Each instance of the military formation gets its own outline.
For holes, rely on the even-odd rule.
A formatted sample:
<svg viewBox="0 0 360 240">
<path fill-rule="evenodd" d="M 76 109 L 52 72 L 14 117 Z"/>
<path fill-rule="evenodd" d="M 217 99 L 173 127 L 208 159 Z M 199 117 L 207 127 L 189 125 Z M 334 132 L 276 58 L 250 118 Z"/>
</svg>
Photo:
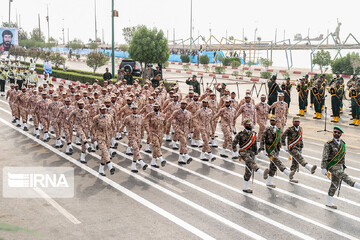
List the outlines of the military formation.
<svg viewBox="0 0 360 240">
<path fill-rule="evenodd" d="M 144 171 L 150 166 L 154 168 L 165 167 L 166 162 L 160 149 L 164 141 L 168 141 L 173 149 L 179 151 L 178 164 L 185 165 L 192 163 L 192 158 L 188 153 L 188 145 L 201 148 L 200 160 L 205 161 L 216 161 L 213 150 L 218 147 L 215 141 L 217 125 L 219 125 L 224 137 L 220 154 L 221 158 L 228 158 L 230 153 L 232 159 L 243 162 L 245 166 L 243 192 L 252 193 L 248 182 L 257 173 L 265 180 L 268 187 L 275 188 L 273 178 L 278 170 L 286 175 L 291 183 L 298 183 L 295 175 L 301 165 L 313 175 L 318 167 L 310 164 L 302 157 L 303 143 L 303 130 L 300 124 L 301 118 L 307 110 L 307 99 L 310 94 L 310 107 L 314 107 L 316 113 L 315 118 L 320 119 L 324 104 L 325 90 L 331 94 L 334 121 L 338 120 L 342 111 L 342 101 L 344 94 L 344 89 L 342 79 L 336 79 L 327 86 L 323 77 L 310 81 L 305 77 L 297 87 L 299 94 L 299 116 L 293 118 L 292 126 L 287 127 L 288 112 L 291 98 L 290 94 L 292 85 L 289 79 L 280 86 L 276 82 L 276 76 L 272 77 L 268 84 L 269 94 L 260 96 L 260 102 L 255 103 L 250 90 L 246 90 L 244 98 L 238 101 L 235 92 L 230 92 L 225 83 L 214 87 L 214 91 L 208 87 L 202 95 L 195 75 L 185 83 L 189 85 L 188 94 L 181 92 L 178 85 L 174 85 L 167 91 L 163 82 L 159 79 L 159 83 L 154 86 L 154 82 L 147 78 L 140 85 L 139 80 L 121 75 L 115 84 L 112 80 L 105 81 L 101 87 L 96 80 L 93 84 L 76 82 L 68 85 L 61 83 L 56 87 L 49 81 L 38 82 L 36 73 L 31 69 L 19 66 L 10 66 L 5 62 L 0 68 L 0 79 L 5 82 L 1 92 L 5 94 L 5 83 L 10 82 L 10 88 L 6 92 L 12 115 L 12 122 L 25 131 L 29 131 L 28 122 L 33 122 L 34 129 L 33 134 L 44 141 L 48 142 L 51 134 L 56 140 L 55 147 L 61 149 L 70 156 L 73 152 L 73 143 L 82 147 L 79 162 L 86 164 L 87 153 L 101 151 L 101 161 L 99 165 L 99 175 L 106 176 L 105 165 L 112 176 L 115 171 L 111 161 L 116 155 L 119 140 L 126 136 L 128 142 L 125 154 L 132 156 L 131 172 L 138 172 L 138 165 Z M 321 172 L 332 180 L 326 205 L 332 208 L 337 208 L 332 202 L 332 197 L 343 181 L 352 186 L 360 189 L 360 185 L 349 178 L 344 171 L 345 157 L 345 142 L 340 139 L 343 130 L 339 127 L 334 128 L 334 139 L 325 144 Z M 359 95 L 360 85 L 356 78 L 349 85 L 352 107 L 353 125 L 359 125 Z M 269 168 L 262 169 L 257 165 L 256 157 L 262 150 L 269 159 Z M 286 168 L 279 158 L 282 148 L 292 161 L 290 169 Z M 153 154 L 150 164 L 144 161 L 140 150 L 144 147 L 145 152 Z M 241 114 L 242 130 L 238 129 L 236 123 Z M 255 132 L 255 125 L 259 125 L 259 132 Z M 220 92 L 220 100 L 216 96 L 216 91 Z"/>
</svg>

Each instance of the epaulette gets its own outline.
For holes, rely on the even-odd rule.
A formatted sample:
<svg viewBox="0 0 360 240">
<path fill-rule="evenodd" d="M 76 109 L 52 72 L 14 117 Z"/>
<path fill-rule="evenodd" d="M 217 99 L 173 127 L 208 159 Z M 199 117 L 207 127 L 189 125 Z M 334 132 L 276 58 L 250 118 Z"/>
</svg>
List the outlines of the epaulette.
<svg viewBox="0 0 360 240">
<path fill-rule="evenodd" d="M 326 143 L 330 143 L 334 141 L 333 140 L 330 140 Z"/>
</svg>

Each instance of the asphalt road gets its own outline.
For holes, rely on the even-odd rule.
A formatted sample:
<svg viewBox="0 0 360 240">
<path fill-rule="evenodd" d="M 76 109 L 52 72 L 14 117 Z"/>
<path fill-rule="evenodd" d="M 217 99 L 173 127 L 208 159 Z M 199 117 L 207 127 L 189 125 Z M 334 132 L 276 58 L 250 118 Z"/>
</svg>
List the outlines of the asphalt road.
<svg viewBox="0 0 360 240">
<path fill-rule="evenodd" d="M 265 181 L 256 175 L 250 186 L 254 190 L 254 194 L 246 194 L 242 192 L 243 175 L 245 170 L 242 162 L 219 157 L 220 148 L 212 148 L 217 159 L 213 162 L 202 162 L 199 158 L 201 149 L 189 147 L 189 153 L 194 159 L 189 165 L 181 166 L 177 165 L 178 151 L 172 149 L 168 142 L 164 142 L 162 149 L 164 158 L 167 162 L 166 166 L 159 169 L 149 168 L 136 174 L 130 172 L 131 157 L 124 154 L 127 142 L 126 137 L 119 142 L 118 153 L 113 160 L 116 170 L 115 175 L 110 175 L 107 169 L 107 177 L 98 176 L 99 151 L 86 156 L 87 164 L 80 164 L 80 149 L 73 143 L 75 152 L 71 157 L 64 154 L 65 148 L 59 150 L 54 147 L 55 143 L 54 136 L 46 143 L 31 136 L 34 127 L 29 123 L 29 132 L 24 132 L 12 124 L 9 107 L 2 96 L 0 102 L 0 152 L 0 167 L 51 166 L 73 167 L 75 171 L 75 193 L 73 198 L 65 199 L 28 199 L 0 198 L 0 222 L 32 230 L 34 234 L 22 231 L 12 232 L 0 230 L 0 238 L 9 239 L 196 239 L 246 239 L 251 238 L 262 239 L 355 239 L 360 238 L 360 191 L 342 184 L 340 197 L 334 197 L 334 203 L 338 206 L 338 210 L 331 210 L 324 206 L 330 181 L 320 173 L 320 169 L 312 176 L 303 168 L 294 176 L 299 180 L 299 184 L 290 184 L 285 175 L 280 172 L 274 179 L 277 189 L 270 189 L 265 186 Z M 331 133 L 316 133 L 323 128 L 323 121 L 311 120 L 311 110 L 303 120 L 305 148 L 303 154 L 308 163 L 320 165 L 323 143 L 331 138 Z M 359 128 L 347 126 L 348 110 L 346 108 L 341 124 L 345 132 L 344 137 L 347 144 L 346 172 L 360 182 L 359 143 Z M 270 162 L 261 152 L 258 157 L 258 163 L 263 170 Z M 290 165 L 287 153 L 282 151 L 281 159 L 289 169 Z M 151 155 L 141 152 L 145 162 L 150 163 Z M 217 142 L 221 147 L 223 136 L 219 128 Z M 295 105 L 290 111 L 289 120 L 297 111 Z"/>
</svg>

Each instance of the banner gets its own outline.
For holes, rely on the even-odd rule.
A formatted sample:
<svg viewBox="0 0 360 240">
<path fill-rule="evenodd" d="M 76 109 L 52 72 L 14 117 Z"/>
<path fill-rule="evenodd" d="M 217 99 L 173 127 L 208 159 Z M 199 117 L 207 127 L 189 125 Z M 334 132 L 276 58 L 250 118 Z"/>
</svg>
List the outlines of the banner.
<svg viewBox="0 0 360 240">
<path fill-rule="evenodd" d="M 48 74 L 51 74 L 52 72 L 52 65 L 51 61 L 47 61 L 49 62 L 44 62 L 44 72 Z"/>
<path fill-rule="evenodd" d="M 10 48 L 14 46 L 15 44 L 17 47 L 18 43 L 18 29 L 14 28 L 0 28 L 0 34 L 1 38 L 0 43 L 0 53 L 8 52 Z"/>
</svg>

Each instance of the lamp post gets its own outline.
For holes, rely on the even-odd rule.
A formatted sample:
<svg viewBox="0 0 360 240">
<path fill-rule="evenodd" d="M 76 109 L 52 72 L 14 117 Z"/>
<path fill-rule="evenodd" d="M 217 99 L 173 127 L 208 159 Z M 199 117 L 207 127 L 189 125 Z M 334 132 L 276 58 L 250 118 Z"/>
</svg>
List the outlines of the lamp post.
<svg viewBox="0 0 360 240">
<path fill-rule="evenodd" d="M 115 62 L 114 53 L 114 0 L 112 0 L 112 76 L 115 76 L 115 64 L 114 60 Z"/>
<path fill-rule="evenodd" d="M 192 30 L 193 32 L 192 27 L 192 0 L 190 0 L 191 4 L 190 9 L 190 55 L 192 51 Z"/>
<path fill-rule="evenodd" d="M 14 0 L 9 0 L 9 26 L 11 22 L 10 20 L 12 18 L 10 17 L 11 15 L 11 2 Z"/>
</svg>

